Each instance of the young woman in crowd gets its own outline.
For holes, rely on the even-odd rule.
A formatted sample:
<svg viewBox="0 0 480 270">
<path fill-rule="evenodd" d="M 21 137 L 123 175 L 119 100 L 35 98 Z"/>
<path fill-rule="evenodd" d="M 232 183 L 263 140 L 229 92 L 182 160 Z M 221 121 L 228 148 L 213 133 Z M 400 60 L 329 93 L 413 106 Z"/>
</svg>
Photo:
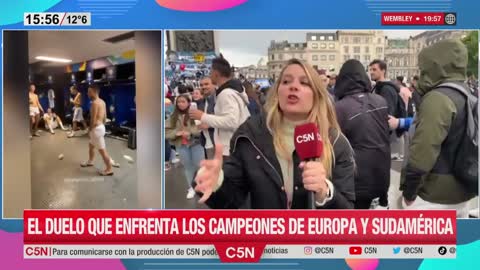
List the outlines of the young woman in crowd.
<svg viewBox="0 0 480 270">
<path fill-rule="evenodd" d="M 166 121 L 166 139 L 171 141 L 175 146 L 179 154 L 181 161 L 184 167 L 188 188 L 187 199 L 191 199 L 194 197 L 195 193 L 191 185 L 195 172 L 198 170 L 200 162 L 205 158 L 205 152 L 200 143 L 200 131 L 195 124 L 194 120 L 189 118 L 188 112 L 191 102 L 189 97 L 185 94 L 177 97 L 174 111 L 170 118 L 170 121 Z"/>
</svg>

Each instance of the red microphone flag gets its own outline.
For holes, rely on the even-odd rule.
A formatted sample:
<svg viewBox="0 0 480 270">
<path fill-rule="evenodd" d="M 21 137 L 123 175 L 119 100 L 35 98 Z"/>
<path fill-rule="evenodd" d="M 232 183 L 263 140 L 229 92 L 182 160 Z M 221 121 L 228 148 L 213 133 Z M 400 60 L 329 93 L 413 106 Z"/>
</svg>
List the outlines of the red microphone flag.
<svg viewBox="0 0 480 270">
<path fill-rule="evenodd" d="M 318 127 L 313 123 L 308 123 L 302 125 L 296 126 L 294 132 L 295 148 L 298 155 L 302 160 L 307 160 L 321 157 L 323 152 L 323 143 L 319 133 Z"/>
</svg>

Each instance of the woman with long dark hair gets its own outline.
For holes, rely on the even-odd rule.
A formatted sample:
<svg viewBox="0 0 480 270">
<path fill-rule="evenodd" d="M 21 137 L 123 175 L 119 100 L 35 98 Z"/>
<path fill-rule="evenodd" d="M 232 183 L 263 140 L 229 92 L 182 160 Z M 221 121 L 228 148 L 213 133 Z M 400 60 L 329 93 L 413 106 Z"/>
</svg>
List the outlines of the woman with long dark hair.
<svg viewBox="0 0 480 270">
<path fill-rule="evenodd" d="M 166 139 L 170 140 L 175 146 L 179 154 L 180 159 L 184 166 L 188 189 L 187 199 L 191 199 L 194 197 L 195 193 L 191 186 L 192 181 L 195 173 L 198 170 L 200 162 L 205 158 L 204 150 L 200 142 L 200 131 L 195 124 L 194 120 L 189 118 L 188 112 L 191 101 L 187 95 L 181 95 L 176 98 L 174 111 L 171 116 L 170 121 L 166 121 Z"/>
</svg>

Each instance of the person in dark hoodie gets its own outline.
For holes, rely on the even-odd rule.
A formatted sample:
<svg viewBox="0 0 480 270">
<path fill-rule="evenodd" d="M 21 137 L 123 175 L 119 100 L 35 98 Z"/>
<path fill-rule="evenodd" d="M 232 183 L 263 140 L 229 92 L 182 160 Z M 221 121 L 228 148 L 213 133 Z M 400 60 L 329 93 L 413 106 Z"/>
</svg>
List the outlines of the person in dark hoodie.
<svg viewBox="0 0 480 270">
<path fill-rule="evenodd" d="M 465 135 L 467 114 L 465 97 L 455 90 L 439 86 L 440 84 L 449 82 L 460 85 L 467 89 L 465 84 L 468 59 L 468 53 L 466 47 L 458 40 L 443 40 L 421 51 L 418 57 L 420 76 L 417 89 L 422 98 L 414 124 L 415 131 L 411 140 L 406 166 L 402 171 L 400 188 L 403 192 L 402 206 L 406 209 L 457 209 L 457 217 L 464 218 L 468 217 L 467 201 L 475 197 L 474 193 L 469 193 L 459 180 L 454 175 L 453 171 L 456 154 L 462 139 Z"/>
<path fill-rule="evenodd" d="M 216 145 L 215 159 L 211 160 L 204 160 L 197 174 L 195 190 L 201 194 L 200 202 L 205 202 L 210 208 L 235 209 L 241 207 L 250 193 L 251 209 L 304 209 L 309 207 L 308 192 L 314 192 L 316 209 L 351 209 L 355 200 L 354 183 L 354 166 L 353 151 L 348 141 L 341 132 L 336 120 L 335 111 L 326 88 L 326 83 L 322 82 L 314 68 L 300 60 L 291 59 L 286 64 L 268 98 L 266 115 L 259 115 L 249 118 L 236 132 L 231 140 L 230 157 L 227 161 L 222 160 L 222 145 Z M 319 127 L 319 134 L 323 141 L 323 154 L 321 158 L 302 163 L 295 149 L 294 126 L 314 122 Z"/>
<path fill-rule="evenodd" d="M 190 110 L 190 117 L 195 120 L 200 120 L 201 124 L 205 124 L 209 127 L 215 128 L 214 141 L 223 145 L 223 153 L 226 158 L 230 155 L 229 147 L 232 136 L 238 127 L 246 121 L 250 116 L 248 109 L 248 97 L 240 80 L 231 79 L 232 74 L 232 70 L 229 62 L 222 57 L 212 59 L 212 69 L 210 78 L 213 84 L 219 86 L 216 93 L 215 115 L 207 114 L 200 110 Z"/>
<path fill-rule="evenodd" d="M 379 209 L 388 207 L 388 191 L 390 183 L 390 141 L 387 103 L 381 96 L 371 93 L 371 84 L 364 67 L 358 60 L 347 60 L 343 65 L 337 78 L 335 89 L 336 102 L 335 104 L 338 122 L 343 133 L 351 143 L 355 154 L 356 170 L 355 179 L 356 209 L 369 209 L 374 199 L 379 198 Z"/>
</svg>

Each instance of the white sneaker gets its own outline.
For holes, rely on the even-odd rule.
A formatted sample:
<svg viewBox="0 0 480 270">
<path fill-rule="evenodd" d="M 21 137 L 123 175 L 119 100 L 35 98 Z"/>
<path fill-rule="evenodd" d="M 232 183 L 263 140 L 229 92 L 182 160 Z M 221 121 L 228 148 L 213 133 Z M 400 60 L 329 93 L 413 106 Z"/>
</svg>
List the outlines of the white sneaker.
<svg viewBox="0 0 480 270">
<path fill-rule="evenodd" d="M 195 195 L 195 190 L 194 192 L 193 188 L 190 188 L 188 191 L 186 198 L 189 199 L 193 199 Z"/>
<path fill-rule="evenodd" d="M 55 133 L 52 129 L 50 132 L 51 134 L 55 134 Z"/>
<path fill-rule="evenodd" d="M 382 206 L 378 205 L 377 207 L 373 208 L 373 210 L 389 210 L 389 206 Z"/>
<path fill-rule="evenodd" d="M 113 167 L 120 168 L 120 164 L 115 162 L 113 159 L 110 159 L 111 164 Z"/>
<path fill-rule="evenodd" d="M 175 157 L 176 158 L 172 159 L 171 163 L 172 161 L 172 165 L 173 164 L 179 163 L 180 161 L 180 159 Z"/>
<path fill-rule="evenodd" d="M 73 132 L 70 133 L 66 136 L 69 138 L 70 138 L 74 137 L 75 133 Z"/>
</svg>

